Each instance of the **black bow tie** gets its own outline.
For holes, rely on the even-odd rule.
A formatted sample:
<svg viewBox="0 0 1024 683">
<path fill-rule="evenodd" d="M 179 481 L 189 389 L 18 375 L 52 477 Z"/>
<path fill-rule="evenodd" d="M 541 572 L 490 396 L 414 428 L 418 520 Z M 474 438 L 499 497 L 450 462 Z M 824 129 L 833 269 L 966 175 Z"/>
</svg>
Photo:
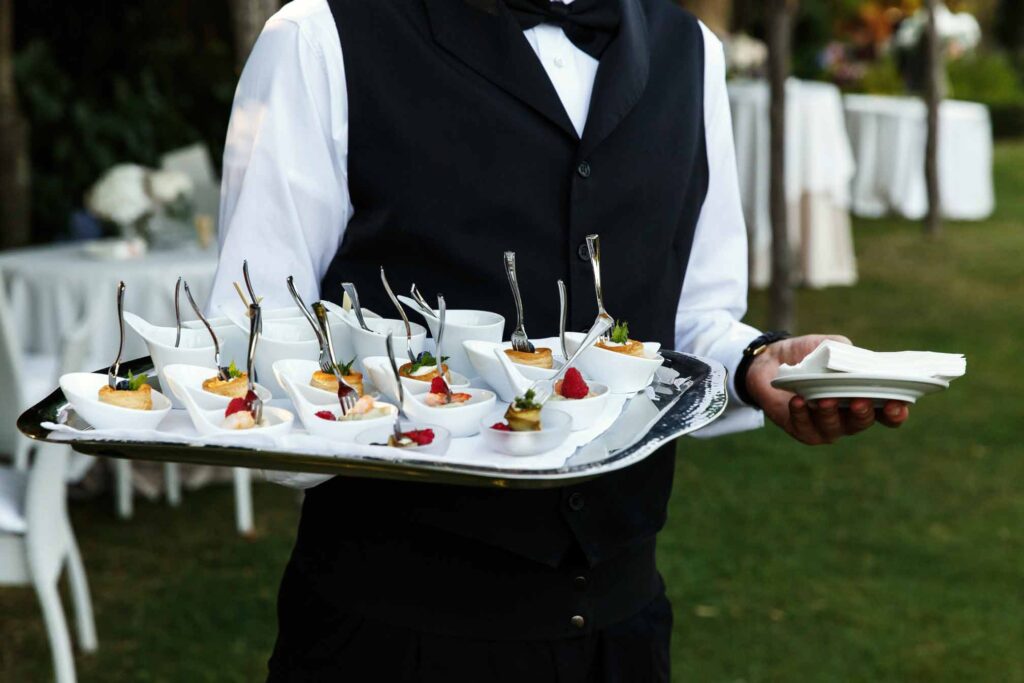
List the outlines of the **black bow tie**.
<svg viewBox="0 0 1024 683">
<path fill-rule="evenodd" d="M 599 59 L 604 50 L 614 37 L 619 25 L 621 12 L 618 0 L 574 0 L 568 5 L 561 2 L 548 2 L 548 0 L 505 0 L 505 3 L 517 20 L 524 31 L 543 23 L 558 25 L 574 45 L 594 58 Z"/>
</svg>

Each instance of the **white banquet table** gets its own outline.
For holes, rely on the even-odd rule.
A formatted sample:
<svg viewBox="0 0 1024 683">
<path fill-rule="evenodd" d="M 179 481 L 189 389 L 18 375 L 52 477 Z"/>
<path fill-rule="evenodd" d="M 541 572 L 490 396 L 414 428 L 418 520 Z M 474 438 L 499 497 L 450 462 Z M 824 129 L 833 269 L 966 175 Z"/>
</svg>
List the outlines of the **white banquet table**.
<svg viewBox="0 0 1024 683">
<path fill-rule="evenodd" d="M 819 287 L 854 284 L 858 280 L 850 219 L 850 183 L 854 176 L 854 160 L 846 130 L 840 91 L 831 84 L 790 79 L 787 83 L 786 194 L 789 212 L 789 239 L 799 280 L 804 286 Z M 741 196 L 750 242 L 750 280 L 752 286 L 763 287 L 769 285 L 771 264 L 770 180 L 770 94 L 767 81 L 738 79 L 729 83 Z"/>
<path fill-rule="evenodd" d="M 849 95 L 844 98 L 847 123 L 857 162 L 857 171 L 853 184 L 853 210 L 859 216 L 878 217 L 892 213 L 914 220 L 924 217 L 928 205 L 924 166 L 927 129 L 925 104 L 917 98 L 864 95 Z M 949 100 L 943 102 L 940 109 L 939 167 L 940 185 L 944 216 L 953 220 L 981 220 L 989 216 L 995 208 L 992 165 L 993 159 L 993 133 L 988 108 L 978 103 Z"/>
<path fill-rule="evenodd" d="M 134 312 L 156 324 L 174 325 L 174 286 L 179 275 L 186 279 L 199 304 L 203 305 L 210 291 L 217 261 L 216 248 L 204 250 L 195 245 L 160 251 L 151 251 L 139 258 L 123 260 L 100 259 L 86 255 L 80 242 L 0 252 L 0 273 L 4 277 L 18 334 L 24 350 L 39 354 L 58 354 L 62 338 L 73 326 L 83 322 L 92 330 L 89 357 L 98 366 L 112 361 L 117 351 L 118 337 L 116 286 L 119 279 L 126 282 L 125 310 Z M 146 355 L 145 344 L 127 327 L 125 359 Z M 183 293 L 182 314 L 184 319 L 194 318 Z"/>
</svg>

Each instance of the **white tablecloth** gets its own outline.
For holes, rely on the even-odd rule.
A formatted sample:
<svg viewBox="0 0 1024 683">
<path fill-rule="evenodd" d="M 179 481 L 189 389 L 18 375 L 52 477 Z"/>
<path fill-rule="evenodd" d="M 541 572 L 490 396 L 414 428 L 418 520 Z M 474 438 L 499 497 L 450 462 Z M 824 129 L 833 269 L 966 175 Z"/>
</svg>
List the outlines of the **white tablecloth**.
<svg viewBox="0 0 1024 683">
<path fill-rule="evenodd" d="M 787 84 L 786 190 L 789 208 L 789 237 L 799 278 L 806 286 L 850 285 L 856 282 L 857 275 L 850 220 L 850 183 L 854 175 L 854 162 L 844 121 L 841 93 L 834 85 L 791 79 Z M 770 281 L 771 248 L 770 193 L 770 94 L 767 82 L 756 80 L 733 80 L 729 85 L 741 194 L 750 240 L 750 273 L 752 286 L 764 288 Z"/>
<path fill-rule="evenodd" d="M 844 99 L 847 123 L 857 162 L 857 172 L 853 185 L 853 210 L 858 215 L 877 217 L 892 213 L 915 220 L 923 217 L 927 210 L 927 195 L 924 168 L 924 161 L 927 132 L 925 104 L 917 98 L 850 95 Z M 980 220 L 990 216 L 995 206 L 992 171 L 993 141 L 989 112 L 983 104 L 959 101 L 944 101 L 940 110 L 939 168 L 943 210 L 945 217 L 956 220 Z"/>
<path fill-rule="evenodd" d="M 85 256 L 80 245 L 67 244 L 0 252 L 0 273 L 5 279 L 19 336 L 24 350 L 44 354 L 57 354 L 62 338 L 73 326 L 82 322 L 93 330 L 90 359 L 97 367 L 112 361 L 117 352 L 118 332 L 116 301 L 116 287 L 119 280 L 126 282 L 125 310 L 137 313 L 155 324 L 174 325 L 174 286 L 179 274 L 186 279 L 198 303 L 203 306 L 210 291 L 217 260 L 216 249 L 200 250 L 198 246 L 152 252 L 134 260 L 100 260 Z M 145 345 L 127 327 L 126 359 L 146 355 Z M 193 315 L 183 292 L 182 297 L 182 314 L 184 319 L 194 319 Z"/>
</svg>

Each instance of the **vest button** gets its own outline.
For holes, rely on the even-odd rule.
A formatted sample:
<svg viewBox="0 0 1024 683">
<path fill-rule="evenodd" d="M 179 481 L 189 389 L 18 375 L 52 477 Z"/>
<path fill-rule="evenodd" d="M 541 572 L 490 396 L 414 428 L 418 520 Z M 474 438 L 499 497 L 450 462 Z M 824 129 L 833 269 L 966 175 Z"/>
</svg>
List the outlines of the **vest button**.
<svg viewBox="0 0 1024 683">
<path fill-rule="evenodd" d="M 590 177 L 592 172 L 591 165 L 586 161 L 581 161 L 577 168 L 577 171 L 580 176 L 585 179 Z"/>
<path fill-rule="evenodd" d="M 575 492 L 568 497 L 568 504 L 571 510 L 576 511 L 580 511 L 583 509 L 585 501 L 583 494 Z"/>
<path fill-rule="evenodd" d="M 570 618 L 570 624 L 578 629 L 583 629 L 586 623 L 584 617 L 580 615 L 576 615 Z"/>
<path fill-rule="evenodd" d="M 588 247 L 586 243 L 582 243 L 578 246 L 577 253 L 578 257 L 581 261 L 585 262 L 589 262 L 589 251 Z"/>
<path fill-rule="evenodd" d="M 578 576 L 574 578 L 573 583 L 574 588 L 579 591 L 584 591 L 587 585 L 587 581 L 586 577 L 582 576 Z"/>
</svg>

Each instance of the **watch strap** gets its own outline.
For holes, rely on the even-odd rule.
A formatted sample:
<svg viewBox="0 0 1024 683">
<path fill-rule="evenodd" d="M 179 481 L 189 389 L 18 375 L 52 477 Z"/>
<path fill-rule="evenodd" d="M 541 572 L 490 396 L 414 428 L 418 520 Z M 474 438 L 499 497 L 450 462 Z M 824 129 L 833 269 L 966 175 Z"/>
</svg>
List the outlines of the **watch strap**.
<svg viewBox="0 0 1024 683">
<path fill-rule="evenodd" d="M 761 407 L 753 397 L 748 393 L 746 385 L 747 375 L 754 359 L 766 350 L 768 346 L 774 343 L 791 337 L 792 335 L 785 331 L 770 331 L 764 333 L 756 338 L 744 349 L 741 360 L 736 370 L 734 381 L 734 385 L 737 396 L 747 405 L 760 409 Z"/>
</svg>

